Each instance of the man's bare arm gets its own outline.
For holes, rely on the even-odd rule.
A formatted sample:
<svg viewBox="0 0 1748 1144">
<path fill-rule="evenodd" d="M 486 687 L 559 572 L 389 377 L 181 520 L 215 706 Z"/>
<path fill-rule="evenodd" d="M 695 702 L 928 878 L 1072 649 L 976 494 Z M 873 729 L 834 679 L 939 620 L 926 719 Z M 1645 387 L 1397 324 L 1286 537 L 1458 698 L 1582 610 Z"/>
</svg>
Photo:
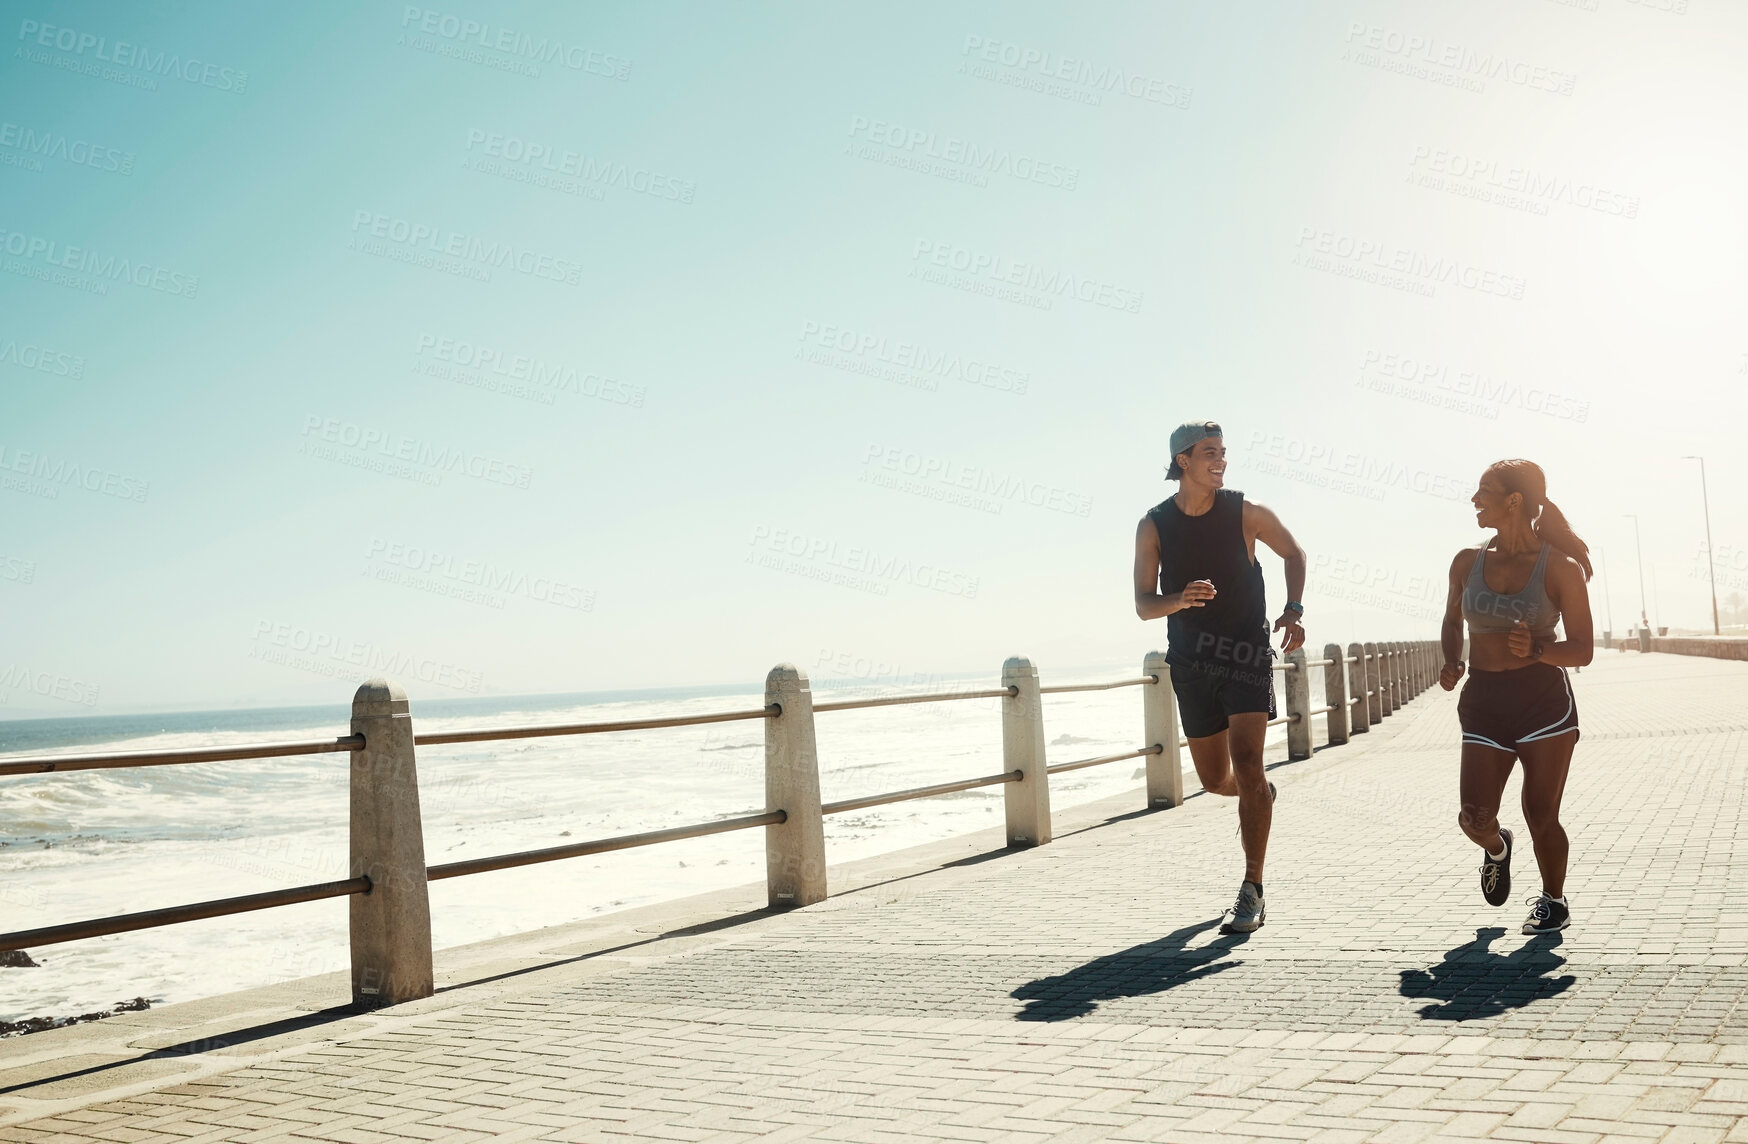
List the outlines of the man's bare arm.
<svg viewBox="0 0 1748 1144">
<path fill-rule="evenodd" d="M 1302 599 L 1307 570 L 1306 554 L 1272 510 L 1247 500 L 1244 505 L 1244 520 L 1247 532 L 1266 545 L 1284 560 L 1288 601 L 1297 602 Z M 1280 618 L 1275 622 L 1273 630 L 1287 632 L 1281 650 L 1289 652 L 1304 644 L 1305 634 L 1300 623 L 1300 613 L 1283 608 Z"/>
<path fill-rule="evenodd" d="M 1151 519 L 1144 517 L 1139 523 L 1136 536 L 1133 581 L 1135 604 L 1138 616 L 1144 620 L 1167 616 L 1188 607 L 1202 607 L 1205 601 L 1214 597 L 1216 589 L 1206 580 L 1189 583 L 1181 592 L 1162 595 L 1157 591 L 1160 565 L 1159 535 Z"/>
</svg>

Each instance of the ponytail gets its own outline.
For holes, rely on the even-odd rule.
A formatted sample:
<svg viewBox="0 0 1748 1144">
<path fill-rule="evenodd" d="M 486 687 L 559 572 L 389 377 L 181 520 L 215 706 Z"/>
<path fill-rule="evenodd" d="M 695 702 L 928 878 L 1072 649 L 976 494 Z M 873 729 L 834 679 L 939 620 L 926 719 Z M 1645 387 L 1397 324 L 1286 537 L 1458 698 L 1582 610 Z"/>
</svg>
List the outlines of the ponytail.
<svg viewBox="0 0 1748 1144">
<path fill-rule="evenodd" d="M 1546 480 L 1543 471 L 1533 462 L 1522 459 L 1511 459 L 1495 462 L 1488 471 L 1497 473 L 1508 491 L 1519 493 L 1538 540 L 1558 550 L 1579 564 L 1588 580 L 1594 575 L 1593 568 L 1588 556 L 1588 547 L 1574 532 L 1561 511 L 1546 495 Z"/>
<path fill-rule="evenodd" d="M 1593 575 L 1593 568 L 1588 556 L 1588 547 L 1574 532 L 1561 511 L 1552 501 L 1544 497 L 1540 514 L 1534 523 L 1537 537 L 1571 558 L 1581 566 L 1588 581 Z"/>
</svg>

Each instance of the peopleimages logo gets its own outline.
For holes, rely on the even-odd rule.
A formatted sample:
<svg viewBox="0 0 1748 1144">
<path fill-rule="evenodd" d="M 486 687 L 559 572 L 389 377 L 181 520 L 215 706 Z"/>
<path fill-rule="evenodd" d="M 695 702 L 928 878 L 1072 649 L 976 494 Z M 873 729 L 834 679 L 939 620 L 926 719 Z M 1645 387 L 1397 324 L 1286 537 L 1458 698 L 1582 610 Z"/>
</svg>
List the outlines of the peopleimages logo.
<svg viewBox="0 0 1748 1144">
<path fill-rule="evenodd" d="M 335 446 L 358 453 L 366 460 L 378 460 L 388 465 L 415 466 L 427 470 L 431 484 L 440 483 L 443 472 L 464 475 L 492 483 L 525 489 L 530 487 L 532 471 L 530 467 L 515 464 L 457 447 L 439 444 L 331 418 L 308 414 L 301 434 L 308 440 L 300 446 L 300 452 L 323 459 L 336 459 L 337 450 L 322 445 Z"/>
<path fill-rule="evenodd" d="M 13 663 L 0 670 L 0 703 L 8 702 L 13 691 L 90 707 L 98 704 L 100 688 L 96 685 L 47 671 L 35 670 Z"/>
<path fill-rule="evenodd" d="M 1385 241 L 1366 239 L 1327 229 L 1307 226 L 1301 228 L 1294 260 L 1311 269 L 1330 271 L 1342 266 L 1353 269 L 1358 277 L 1381 276 L 1382 285 L 1397 280 L 1423 288 L 1415 292 L 1428 292 L 1437 285 L 1453 285 L 1476 292 L 1521 301 L 1525 287 L 1525 279 L 1444 256 L 1436 256 Z"/>
<path fill-rule="evenodd" d="M 0 557 L 0 581 L 9 581 L 21 584 L 29 584 L 34 582 L 37 569 L 36 562 L 18 557 Z"/>
<path fill-rule="evenodd" d="M 998 175 L 1066 190 L 1075 190 L 1080 174 L 1079 169 L 998 147 L 986 147 L 954 135 L 945 135 L 853 114 L 848 135 L 853 139 L 874 144 L 919 160 L 932 160 L 957 166 L 984 176 Z"/>
<path fill-rule="evenodd" d="M 88 140 L 72 138 L 52 131 L 39 131 L 10 122 L 0 122 L 0 148 L 7 148 L 32 157 L 56 159 L 100 171 L 128 175 L 132 175 L 135 159 L 134 153 L 93 143 Z"/>
<path fill-rule="evenodd" d="M 9 338 L 0 341 L 0 365 L 10 365 L 72 379 L 80 379 L 84 377 L 85 359 L 81 356 L 45 347 L 41 345 Z"/>
<path fill-rule="evenodd" d="M 1352 48 L 1362 48 L 1391 57 L 1410 68 L 1436 68 L 1452 78 L 1460 77 L 1472 80 L 1499 79 L 1520 86 L 1570 96 L 1574 88 L 1575 76 L 1571 73 L 1513 58 L 1501 52 L 1484 51 L 1459 43 L 1443 41 L 1437 37 L 1410 33 L 1384 26 L 1353 21 L 1348 26 L 1345 41 Z"/>
<path fill-rule="evenodd" d="M 1498 406 L 1513 406 L 1531 413 L 1581 423 L 1588 420 L 1590 401 L 1541 386 L 1525 386 L 1485 374 L 1410 355 L 1366 349 L 1360 365 L 1363 385 L 1369 373 L 1385 383 L 1371 388 L 1411 395 L 1415 390 L 1426 396 L 1437 396 L 1445 407 L 1497 417 Z"/>
<path fill-rule="evenodd" d="M 1252 431 L 1248 447 L 1266 458 L 1282 460 L 1307 471 L 1321 468 L 1331 477 L 1350 478 L 1378 494 L 1370 499 L 1382 499 L 1382 489 L 1393 488 L 1425 494 L 1449 500 L 1466 500 L 1469 494 L 1469 484 L 1455 477 L 1335 447 L 1325 442 L 1308 441 L 1292 436 Z"/>
<path fill-rule="evenodd" d="M 947 491 L 962 491 L 978 498 L 988 497 L 997 515 L 1004 503 L 1022 502 L 1034 507 L 1081 517 L 1090 516 L 1092 499 L 1085 494 L 981 466 L 967 464 L 955 458 L 929 455 L 905 448 L 870 443 L 865 447 L 863 462 L 866 471 L 861 479 L 880 485 L 882 473 L 911 478 L 924 485 L 936 485 Z M 898 484 L 892 484 L 903 491 L 913 491 Z"/>
<path fill-rule="evenodd" d="M 1409 163 L 1412 183 L 1418 174 L 1424 186 L 1460 192 L 1463 184 L 1500 193 L 1496 200 L 1503 205 L 1516 206 L 1519 200 L 1533 205 L 1534 213 L 1546 214 L 1546 203 L 1553 202 L 1620 218 L 1636 219 L 1641 198 L 1591 183 L 1448 150 L 1415 145 Z M 1456 185 L 1446 184 L 1436 176 L 1458 181 Z"/>
<path fill-rule="evenodd" d="M 380 253 L 369 240 L 383 240 L 407 251 L 425 255 L 452 258 L 495 269 L 507 268 L 534 277 L 574 286 L 580 283 L 580 263 L 544 254 L 503 241 L 486 239 L 411 220 L 357 209 L 351 227 L 356 238 L 352 241 L 367 253 Z"/>
<path fill-rule="evenodd" d="M 263 619 L 257 622 L 248 657 L 333 678 L 383 675 L 400 679 L 416 678 L 422 682 L 476 694 L 482 690 L 484 673 L 459 665 L 315 629 Z"/>
<path fill-rule="evenodd" d="M 553 404 L 556 394 L 565 393 L 641 408 L 646 398 L 646 387 L 584 370 L 567 363 L 555 363 L 513 350 L 425 333 L 418 337 L 417 354 L 429 374 L 464 384 Z"/>
<path fill-rule="evenodd" d="M 401 22 L 401 27 L 444 39 L 458 46 L 467 45 L 538 63 L 555 63 L 570 69 L 620 81 L 628 80 L 632 61 L 628 58 L 546 36 L 537 37 L 514 29 L 415 6 L 405 6 Z"/>
<path fill-rule="evenodd" d="M 889 582 L 898 581 L 951 595 L 975 598 L 980 579 L 956 570 L 895 555 L 881 553 L 862 546 L 844 546 L 831 539 L 815 537 L 789 529 L 759 525 L 753 530 L 746 562 L 885 595 Z"/>
<path fill-rule="evenodd" d="M 94 293 L 107 294 L 109 283 L 120 283 L 191 299 L 197 295 L 200 278 L 147 262 L 103 254 L 81 246 L 62 244 L 54 240 L 0 227 L 0 251 L 25 261 L 6 267 L 9 271 L 29 277 L 48 277 Z"/>
<path fill-rule="evenodd" d="M 112 42 L 102 36 L 24 18 L 21 23 L 17 39 L 27 47 L 50 48 L 78 59 L 113 65 L 121 70 L 143 73 L 139 78 L 150 76 L 179 79 L 190 84 L 236 93 L 245 92 L 249 74 L 244 71 L 119 40 Z M 32 62 L 49 62 L 42 58 Z"/>
<path fill-rule="evenodd" d="M 576 585 L 479 560 L 461 558 L 437 549 L 375 537 L 368 545 L 365 559 L 465 588 L 478 589 L 486 593 L 502 593 L 573 610 L 593 611 L 595 597 L 594 591 Z"/>
<path fill-rule="evenodd" d="M 1145 292 L 1034 263 L 1012 260 L 1000 254 L 927 239 L 917 239 L 913 246 L 911 276 L 954 285 L 942 272 L 954 272 L 971 283 L 989 288 L 972 292 L 991 292 L 1002 297 L 1049 309 L 1055 297 L 1070 297 L 1088 304 L 1135 313 L 1140 309 Z M 1002 286 L 1015 288 L 1001 293 Z"/>
<path fill-rule="evenodd" d="M 52 457 L 41 452 L 18 450 L 0 442 L 0 487 L 56 499 L 62 487 L 73 487 L 142 504 L 147 498 L 150 483 L 99 467 Z M 22 479 L 9 474 L 23 474 Z"/>
<path fill-rule="evenodd" d="M 1033 75 L 1042 81 L 1058 81 L 1094 92 L 1114 94 L 1182 109 L 1189 108 L 1193 89 L 1113 66 L 1097 64 L 1087 60 L 978 35 L 967 35 L 961 53 L 967 60 L 1009 69 L 1016 73 Z"/>
<path fill-rule="evenodd" d="M 503 162 L 562 176 L 601 188 L 613 188 L 689 204 L 695 199 L 695 183 L 691 180 L 633 165 L 605 160 L 550 144 L 530 141 L 511 135 L 471 127 L 467 134 L 466 149 Z"/>
<path fill-rule="evenodd" d="M 808 348 L 797 352 L 806 360 L 870 374 L 931 391 L 939 390 L 938 379 L 945 378 L 1020 395 L 1026 393 L 1030 380 L 1030 373 L 999 363 L 948 351 L 932 349 L 917 342 L 890 339 L 886 336 L 833 323 L 806 320 L 803 325 L 799 340 L 820 357 L 809 356 Z M 833 353 L 845 360 L 832 360 Z"/>
</svg>

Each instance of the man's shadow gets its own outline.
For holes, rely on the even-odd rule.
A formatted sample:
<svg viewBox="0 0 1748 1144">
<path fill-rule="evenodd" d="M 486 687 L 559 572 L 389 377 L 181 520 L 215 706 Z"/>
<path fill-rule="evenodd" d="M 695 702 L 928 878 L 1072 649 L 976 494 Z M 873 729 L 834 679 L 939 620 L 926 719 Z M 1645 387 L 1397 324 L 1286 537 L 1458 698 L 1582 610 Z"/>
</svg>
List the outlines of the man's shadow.
<svg viewBox="0 0 1748 1144">
<path fill-rule="evenodd" d="M 1411 999 L 1430 998 L 1434 1003 L 1419 1008 L 1419 1016 L 1424 1020 L 1467 1021 L 1491 1018 L 1565 992 L 1576 980 L 1572 975 L 1548 976 L 1567 963 L 1553 951 L 1563 942 L 1560 933 L 1539 936 L 1506 956 L 1491 951 L 1488 947 L 1506 932 L 1500 926 L 1477 929 L 1476 940 L 1448 951 L 1442 962 L 1428 969 L 1401 970 L 1400 994 Z"/>
<path fill-rule="evenodd" d="M 1219 960 L 1250 937 L 1245 933 L 1225 935 L 1198 949 L 1187 949 L 1188 941 L 1220 923 L 1219 917 L 1177 930 L 1156 940 L 1094 960 L 1060 975 L 1033 980 L 1012 991 L 1011 996 L 1027 1004 L 1016 1016 L 1017 1020 L 1054 1021 L 1083 1016 L 1096 1010 L 1099 1001 L 1158 993 L 1214 974 L 1244 963 Z"/>
</svg>

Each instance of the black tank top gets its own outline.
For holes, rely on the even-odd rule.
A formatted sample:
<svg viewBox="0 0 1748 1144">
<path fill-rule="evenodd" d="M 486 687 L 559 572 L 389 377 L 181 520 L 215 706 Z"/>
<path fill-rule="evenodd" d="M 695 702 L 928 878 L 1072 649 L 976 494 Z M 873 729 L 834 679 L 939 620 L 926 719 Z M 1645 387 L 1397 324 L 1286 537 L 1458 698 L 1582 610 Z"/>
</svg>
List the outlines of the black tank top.
<svg viewBox="0 0 1748 1144">
<path fill-rule="evenodd" d="M 1218 592 L 1215 598 L 1200 607 L 1184 609 L 1168 616 L 1168 663 L 1219 662 L 1240 664 L 1271 662 L 1272 656 L 1261 566 L 1250 559 L 1243 533 L 1242 519 L 1243 493 L 1237 490 L 1219 489 L 1211 509 L 1200 516 L 1186 516 L 1171 497 L 1149 511 L 1160 541 L 1159 593 L 1165 596 L 1180 591 L 1193 580 L 1210 580 Z"/>
</svg>

